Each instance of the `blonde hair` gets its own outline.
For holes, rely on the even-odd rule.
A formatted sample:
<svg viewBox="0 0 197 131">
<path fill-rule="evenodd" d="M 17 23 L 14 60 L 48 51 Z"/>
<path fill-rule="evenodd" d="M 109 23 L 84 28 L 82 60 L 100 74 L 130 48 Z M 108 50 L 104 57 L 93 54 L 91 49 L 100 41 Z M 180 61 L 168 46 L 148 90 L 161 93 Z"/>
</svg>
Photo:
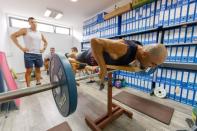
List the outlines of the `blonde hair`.
<svg viewBox="0 0 197 131">
<path fill-rule="evenodd" d="M 147 52 L 152 56 L 156 56 L 159 57 L 164 60 L 166 59 L 168 52 L 167 54 L 167 50 L 165 46 L 166 45 L 160 44 L 151 44 L 143 46 L 143 49 Z"/>
</svg>

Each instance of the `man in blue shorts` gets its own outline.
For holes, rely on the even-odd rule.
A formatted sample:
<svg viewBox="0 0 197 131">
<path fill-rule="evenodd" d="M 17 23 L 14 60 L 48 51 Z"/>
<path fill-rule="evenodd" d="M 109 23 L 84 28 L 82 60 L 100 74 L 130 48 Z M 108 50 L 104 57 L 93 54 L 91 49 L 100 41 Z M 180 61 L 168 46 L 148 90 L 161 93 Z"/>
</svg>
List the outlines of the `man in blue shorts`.
<svg viewBox="0 0 197 131">
<path fill-rule="evenodd" d="M 40 80 L 41 76 L 41 72 L 40 69 L 43 65 L 42 53 L 44 52 L 47 47 L 48 44 L 47 41 L 43 35 L 38 31 L 37 30 L 37 24 L 36 20 L 32 17 L 31 16 L 28 20 L 30 27 L 31 28 L 23 28 L 16 32 L 11 35 L 11 38 L 16 46 L 22 51 L 24 52 L 24 59 L 26 71 L 25 75 L 26 83 L 27 87 L 30 87 L 30 83 L 31 77 L 32 68 L 35 66 L 36 84 L 36 85 L 40 85 L 41 84 Z M 18 41 L 17 38 L 21 36 L 23 36 L 25 47 L 21 46 Z M 42 46 L 42 43 L 44 43 L 44 46 Z"/>
</svg>

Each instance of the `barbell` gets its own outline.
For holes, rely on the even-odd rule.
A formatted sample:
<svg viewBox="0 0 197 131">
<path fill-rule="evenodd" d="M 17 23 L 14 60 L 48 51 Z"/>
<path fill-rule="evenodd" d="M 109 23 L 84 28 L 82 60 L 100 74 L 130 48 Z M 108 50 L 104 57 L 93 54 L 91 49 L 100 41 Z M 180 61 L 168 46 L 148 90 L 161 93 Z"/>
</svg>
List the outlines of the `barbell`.
<svg viewBox="0 0 197 131">
<path fill-rule="evenodd" d="M 64 55 L 57 53 L 58 54 L 54 54 L 52 58 L 51 57 L 49 72 L 50 79 L 50 83 L 35 87 L 23 88 L 13 91 L 9 91 L 5 93 L 0 93 L 0 103 L 9 101 L 14 99 L 23 97 L 31 95 L 49 90 L 52 90 L 52 93 L 57 107 L 59 111 L 62 116 L 66 117 L 75 112 L 75 111 L 77 107 L 77 99 L 78 97 L 77 92 L 76 81 L 78 81 L 86 79 L 90 77 L 96 77 L 100 73 L 92 74 L 76 78 L 75 77 L 70 63 L 66 57 Z M 112 70 L 107 73 L 111 73 L 118 70 Z M 149 73 L 147 72 L 143 72 L 147 74 Z"/>
<path fill-rule="evenodd" d="M 22 88 L 13 91 L 9 91 L 5 93 L 0 93 L 0 103 L 5 102 L 11 101 L 11 100 L 27 96 L 53 89 L 52 90 L 52 93 L 57 107 L 61 115 L 65 117 L 68 116 L 74 112 L 75 112 L 77 105 L 77 94 L 76 81 L 78 81 L 86 79 L 90 77 L 95 77 L 99 75 L 99 73 L 93 74 L 88 75 L 76 78 L 75 77 L 70 64 L 68 60 L 64 55 L 60 54 L 56 54 L 51 58 L 49 72 L 50 79 L 50 83 L 39 86 L 34 87 Z M 113 70 L 107 73 L 116 71 L 114 70 Z"/>
</svg>

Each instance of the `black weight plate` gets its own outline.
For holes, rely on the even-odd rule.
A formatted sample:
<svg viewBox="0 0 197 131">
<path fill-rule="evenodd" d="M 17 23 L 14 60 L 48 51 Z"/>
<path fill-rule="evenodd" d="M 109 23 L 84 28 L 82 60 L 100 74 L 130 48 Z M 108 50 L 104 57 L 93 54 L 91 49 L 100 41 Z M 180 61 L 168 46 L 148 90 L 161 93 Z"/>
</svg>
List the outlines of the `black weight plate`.
<svg viewBox="0 0 197 131">
<path fill-rule="evenodd" d="M 77 105 L 77 91 L 75 78 L 70 64 L 68 60 L 64 55 L 60 54 L 56 54 L 52 56 L 50 63 L 50 81 L 53 85 L 53 83 L 58 83 L 61 85 L 57 88 L 52 89 L 52 91 L 57 107 L 59 111 L 64 117 L 68 116 L 73 113 L 76 109 Z"/>
</svg>

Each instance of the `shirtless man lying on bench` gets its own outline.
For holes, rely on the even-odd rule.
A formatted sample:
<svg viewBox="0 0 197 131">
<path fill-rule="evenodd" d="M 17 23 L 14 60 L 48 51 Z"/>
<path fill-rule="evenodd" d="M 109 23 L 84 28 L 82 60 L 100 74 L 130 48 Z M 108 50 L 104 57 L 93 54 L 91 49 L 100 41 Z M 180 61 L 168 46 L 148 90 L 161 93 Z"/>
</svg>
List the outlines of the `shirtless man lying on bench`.
<svg viewBox="0 0 197 131">
<path fill-rule="evenodd" d="M 100 89 L 104 89 L 104 79 L 107 72 L 107 65 L 125 66 L 126 65 L 133 64 L 138 65 L 141 69 L 145 69 L 149 67 L 155 67 L 163 63 L 165 60 L 167 56 L 167 51 L 166 47 L 162 44 L 151 44 L 143 46 L 140 42 L 132 40 L 122 40 L 124 39 L 115 40 L 99 38 L 94 38 L 92 39 L 91 40 L 91 48 L 88 50 L 77 55 L 70 59 L 69 59 L 71 63 L 75 62 L 88 64 L 90 66 L 99 66 L 100 68 L 100 76 L 99 74 L 100 80 Z"/>
</svg>

